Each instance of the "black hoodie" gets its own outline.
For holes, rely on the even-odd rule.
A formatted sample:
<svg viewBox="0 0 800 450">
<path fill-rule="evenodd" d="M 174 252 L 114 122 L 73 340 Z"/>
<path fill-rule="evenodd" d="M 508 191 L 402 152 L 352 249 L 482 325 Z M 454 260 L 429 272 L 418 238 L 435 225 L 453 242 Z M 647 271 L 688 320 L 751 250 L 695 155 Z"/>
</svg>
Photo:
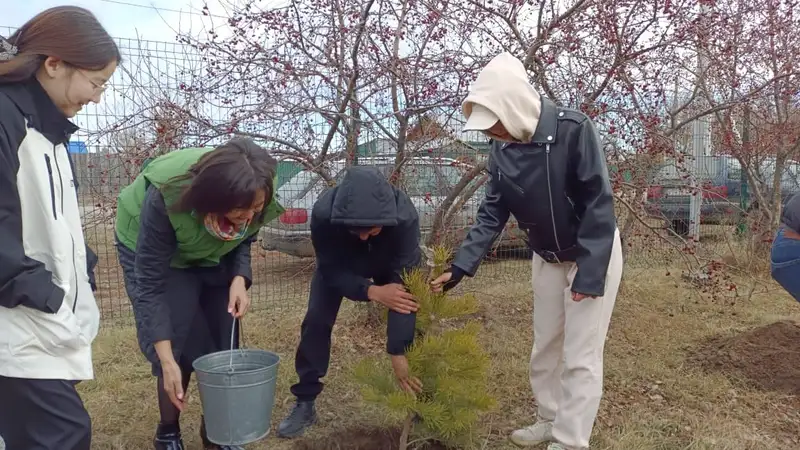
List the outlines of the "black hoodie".
<svg viewBox="0 0 800 450">
<path fill-rule="evenodd" d="M 374 280 L 376 284 L 402 283 L 402 272 L 419 266 L 421 259 L 419 219 L 416 209 L 408 196 L 391 185 L 377 168 L 369 166 L 357 166 L 348 168 L 341 183 L 323 193 L 314 206 L 311 219 L 311 234 L 317 260 L 317 268 L 326 284 L 351 300 L 368 301 L 367 292 Z M 406 348 L 413 342 L 415 323 L 415 314 L 402 314 L 389 310 L 387 340 L 387 351 L 392 355 L 404 354 Z M 370 227 L 383 226 L 380 234 L 364 241 L 349 231 L 353 227 Z"/>
</svg>

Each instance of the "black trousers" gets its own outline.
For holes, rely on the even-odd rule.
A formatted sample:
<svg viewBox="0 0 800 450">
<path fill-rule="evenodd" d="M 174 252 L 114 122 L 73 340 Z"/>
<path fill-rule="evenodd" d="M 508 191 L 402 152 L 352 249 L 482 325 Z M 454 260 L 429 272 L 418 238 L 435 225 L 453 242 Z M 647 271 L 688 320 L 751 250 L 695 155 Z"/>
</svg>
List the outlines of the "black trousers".
<svg viewBox="0 0 800 450">
<path fill-rule="evenodd" d="M 319 380 L 327 374 L 330 360 L 332 330 L 337 318 L 343 296 L 325 284 L 321 275 L 315 271 L 311 282 L 309 300 L 307 311 L 301 326 L 301 336 L 295 359 L 295 368 L 299 378 L 298 382 L 291 387 L 291 391 L 299 401 L 313 401 L 323 391 L 323 383 Z M 372 277 L 376 285 L 382 285 L 390 282 L 385 277 Z"/>
<path fill-rule="evenodd" d="M 76 390 L 74 381 L 10 378 L 0 376 L 0 434 L 8 450 L 91 450 L 91 420 Z"/>
</svg>

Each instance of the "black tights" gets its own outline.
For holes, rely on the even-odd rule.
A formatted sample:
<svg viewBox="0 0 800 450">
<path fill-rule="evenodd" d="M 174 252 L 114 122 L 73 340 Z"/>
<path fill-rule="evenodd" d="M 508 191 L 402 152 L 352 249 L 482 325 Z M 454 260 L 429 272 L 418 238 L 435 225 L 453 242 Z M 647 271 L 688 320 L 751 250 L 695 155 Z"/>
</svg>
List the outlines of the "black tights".
<svg viewBox="0 0 800 450">
<path fill-rule="evenodd" d="M 157 387 L 160 416 L 159 432 L 175 432 L 179 431 L 179 424 L 180 412 L 170 399 L 164 388 L 164 381 L 160 375 L 157 379 Z M 185 396 L 187 391 L 191 375 L 191 372 L 183 370 L 182 373 L 182 386 Z"/>
</svg>

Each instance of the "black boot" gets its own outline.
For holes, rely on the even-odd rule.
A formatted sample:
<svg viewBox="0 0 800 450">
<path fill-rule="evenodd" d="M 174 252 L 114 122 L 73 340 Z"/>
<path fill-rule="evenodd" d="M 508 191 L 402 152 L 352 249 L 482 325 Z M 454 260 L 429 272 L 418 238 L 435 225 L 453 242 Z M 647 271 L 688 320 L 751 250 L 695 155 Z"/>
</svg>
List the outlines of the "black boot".
<svg viewBox="0 0 800 450">
<path fill-rule="evenodd" d="M 205 425 L 204 417 L 201 416 L 200 434 L 203 445 L 204 450 L 244 450 L 244 448 L 239 446 L 217 445 L 208 440 L 207 433 Z"/>
<path fill-rule="evenodd" d="M 317 419 L 314 401 L 298 401 L 294 406 L 289 415 L 280 423 L 277 434 L 278 437 L 287 438 L 292 438 L 300 436 L 304 433 L 307 428 L 316 423 Z"/>
<path fill-rule="evenodd" d="M 179 427 L 174 424 L 159 424 L 153 443 L 155 450 L 184 450 L 184 446 L 182 441 Z"/>
</svg>

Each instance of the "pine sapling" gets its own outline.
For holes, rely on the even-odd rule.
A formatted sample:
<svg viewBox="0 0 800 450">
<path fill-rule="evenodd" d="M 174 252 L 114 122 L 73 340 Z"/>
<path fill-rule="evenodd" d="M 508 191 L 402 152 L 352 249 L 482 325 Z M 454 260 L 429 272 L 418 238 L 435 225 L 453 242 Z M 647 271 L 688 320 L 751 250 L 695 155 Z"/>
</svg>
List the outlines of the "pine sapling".
<svg viewBox="0 0 800 450">
<path fill-rule="evenodd" d="M 489 357 L 479 342 L 480 324 L 466 317 L 477 312 L 477 303 L 473 295 L 454 296 L 441 292 L 433 292 L 430 287 L 430 281 L 442 274 L 451 254 L 447 248 L 439 247 L 430 252 L 428 267 L 415 269 L 404 275 L 404 282 L 419 304 L 416 326 L 416 340 L 407 353 L 411 375 L 421 379 L 423 386 L 422 392 L 416 395 L 404 392 L 398 387 L 386 357 L 363 359 L 354 370 L 354 376 L 363 386 L 362 392 L 365 400 L 383 406 L 392 420 L 403 423 L 400 450 L 407 450 L 413 443 L 435 440 L 452 447 L 465 447 L 472 441 L 479 416 L 494 406 L 494 399 L 489 395 L 487 387 L 488 381 Z"/>
</svg>

